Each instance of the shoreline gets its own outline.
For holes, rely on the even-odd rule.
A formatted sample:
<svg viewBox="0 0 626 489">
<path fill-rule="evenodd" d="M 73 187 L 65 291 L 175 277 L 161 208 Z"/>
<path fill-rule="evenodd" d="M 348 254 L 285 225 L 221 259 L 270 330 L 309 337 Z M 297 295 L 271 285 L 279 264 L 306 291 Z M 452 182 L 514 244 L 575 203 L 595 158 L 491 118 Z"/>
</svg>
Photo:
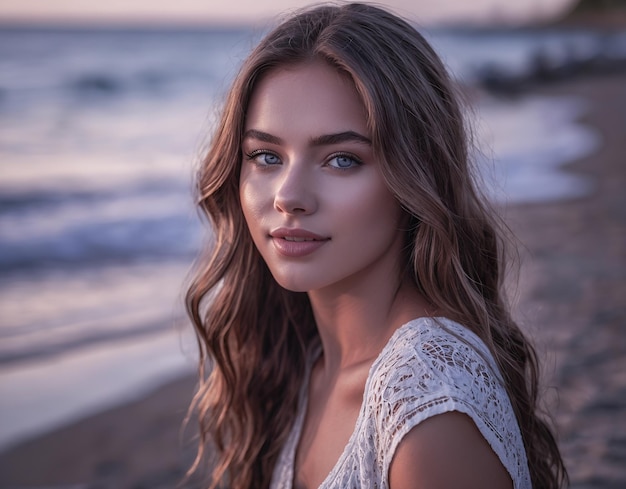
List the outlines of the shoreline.
<svg viewBox="0 0 626 489">
<path fill-rule="evenodd" d="M 591 155 L 564 165 L 563 170 L 592 179 L 594 190 L 589 196 L 562 202 L 533 203 L 506 208 L 505 219 L 523 246 L 518 303 L 518 310 L 524 311 L 521 321 L 537 344 L 546 386 L 545 398 L 558 427 L 558 437 L 570 475 L 572 488 L 622 488 L 626 483 L 626 343 L 624 332 L 626 322 L 626 194 L 623 189 L 626 184 L 626 139 L 626 75 L 618 74 L 577 80 L 539 89 L 534 93 L 557 93 L 582 97 L 589 102 L 588 110 L 580 119 L 581 123 L 591 127 L 600 135 L 602 145 Z"/>
<path fill-rule="evenodd" d="M 118 338 L 112 341 L 92 344 L 51 357 L 43 356 L 39 361 L 18 363 L 0 368 L 0 390 L 3 395 L 0 406 L 0 453 L 15 445 L 92 415 L 141 398 L 169 381 L 194 372 L 197 361 L 191 351 L 191 331 L 185 335 L 180 326 L 173 324 L 168 328 L 155 329 L 151 334 Z"/>
<path fill-rule="evenodd" d="M 193 419 L 186 430 L 182 427 L 197 381 L 196 375 L 184 375 L 154 389 L 139 398 L 91 415 L 17 444 L 0 453 L 0 487 L 14 489 L 31 487 L 57 489 L 117 489 L 121 488 L 172 489 L 182 480 L 195 455 L 195 441 L 193 437 Z"/>
<path fill-rule="evenodd" d="M 559 438 L 574 487 L 614 488 L 626 482 L 626 421 L 622 421 L 626 396 L 626 341 L 623 334 L 626 317 L 623 300 L 626 295 L 625 251 L 626 247 L 626 205 L 624 157 L 626 146 L 623 136 L 626 125 L 626 76 L 622 74 L 578 79 L 534 88 L 527 95 L 578 95 L 589 102 L 589 109 L 580 121 L 601 134 L 602 146 L 591 155 L 561 166 L 559 170 L 593 179 L 594 190 L 587 196 L 553 202 L 510 204 L 505 211 L 505 219 L 524 248 L 517 305 L 523 327 L 537 344 L 548 384 L 558 389 L 558 400 L 553 389 L 546 394 L 559 428 Z M 160 387 L 138 400 L 107 410 L 0 451 L 0 487 L 111 488 L 172 488 L 179 482 L 193 459 L 195 444 L 192 433 L 182 437 L 179 430 L 196 383 L 194 376 L 185 376 Z"/>
</svg>

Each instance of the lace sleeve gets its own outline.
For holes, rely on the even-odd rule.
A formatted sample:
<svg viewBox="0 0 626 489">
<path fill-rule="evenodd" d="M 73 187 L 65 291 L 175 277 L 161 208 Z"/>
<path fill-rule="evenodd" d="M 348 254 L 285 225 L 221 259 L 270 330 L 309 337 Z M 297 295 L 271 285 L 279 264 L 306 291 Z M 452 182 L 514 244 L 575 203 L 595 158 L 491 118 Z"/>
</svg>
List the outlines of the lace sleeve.
<svg viewBox="0 0 626 489">
<path fill-rule="evenodd" d="M 469 415 L 511 476 L 516 489 L 526 489 L 531 487 L 524 447 L 514 413 L 497 368 L 489 352 L 481 340 L 466 329 L 447 320 L 428 320 L 433 323 L 427 328 L 410 328 L 397 338 L 387 354 L 378 359 L 372 379 L 369 403 L 376 426 L 375 432 L 379 439 L 377 444 L 383 487 L 388 487 L 387 477 L 392 458 L 399 443 L 408 432 L 422 421 L 435 415 L 451 411 L 458 411 Z"/>
</svg>

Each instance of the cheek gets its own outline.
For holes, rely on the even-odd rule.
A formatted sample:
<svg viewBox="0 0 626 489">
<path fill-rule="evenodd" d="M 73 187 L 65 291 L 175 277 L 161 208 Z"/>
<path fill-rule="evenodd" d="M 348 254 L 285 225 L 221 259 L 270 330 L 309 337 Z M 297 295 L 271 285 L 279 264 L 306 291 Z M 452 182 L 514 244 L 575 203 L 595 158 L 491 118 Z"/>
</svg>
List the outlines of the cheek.
<svg viewBox="0 0 626 489">
<path fill-rule="evenodd" d="M 341 209 L 342 214 L 346 215 L 346 219 L 354 225 L 371 227 L 372 231 L 381 228 L 385 230 L 390 227 L 394 227 L 398 224 L 401 213 L 401 209 L 396 199 L 382 182 L 377 182 L 360 188 L 351 189 L 348 192 L 338 193 L 339 199 L 334 208 Z"/>
<path fill-rule="evenodd" d="M 240 202 L 244 215 L 247 217 L 250 212 L 257 207 L 256 203 L 258 199 L 257 193 L 255 188 L 249 183 L 249 175 L 243 168 L 241 171 L 239 183 L 239 196 Z"/>
<path fill-rule="evenodd" d="M 251 234 L 255 236 L 255 229 L 259 227 L 260 223 L 262 222 L 263 210 L 267 203 L 267 191 L 263 192 L 263 186 L 255 185 L 245 173 L 242 173 L 239 188 L 239 196 L 241 208 Z"/>
</svg>

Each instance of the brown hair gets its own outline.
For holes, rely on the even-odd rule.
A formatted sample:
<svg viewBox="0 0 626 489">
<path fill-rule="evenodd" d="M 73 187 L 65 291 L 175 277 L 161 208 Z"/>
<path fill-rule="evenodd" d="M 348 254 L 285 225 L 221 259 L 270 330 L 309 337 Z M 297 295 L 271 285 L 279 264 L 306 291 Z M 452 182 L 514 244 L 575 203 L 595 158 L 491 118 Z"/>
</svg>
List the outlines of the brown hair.
<svg viewBox="0 0 626 489">
<path fill-rule="evenodd" d="M 505 258 L 501 227 L 477 190 L 473 180 L 462 113 L 452 83 L 442 63 L 424 38 L 407 21 L 372 5 L 352 3 L 339 6 L 319 6 L 296 14 L 269 33 L 245 61 L 230 91 L 220 121 L 198 177 L 199 203 L 213 225 L 214 237 L 209 256 L 201 264 L 187 294 L 187 305 L 199 339 L 201 386 L 193 402 L 200 420 L 201 443 L 196 465 L 200 463 L 206 443 L 211 440 L 218 454 L 212 488 L 223 482 L 235 489 L 268 486 L 276 460 L 293 422 L 308 347 L 318 338 L 307 294 L 286 291 L 276 283 L 252 242 L 241 211 L 238 186 L 242 135 L 247 107 L 256 82 L 272 68 L 320 58 L 351 78 L 365 106 L 374 150 L 389 188 L 410 216 L 408 264 L 413 280 L 426 299 L 450 318 L 472 330 L 488 345 L 501 370 L 525 444 L 533 487 L 557 488 L 568 478 L 554 436 L 545 421 L 538 414 L 538 364 L 534 350 L 512 319 L 502 293 Z"/>
</svg>

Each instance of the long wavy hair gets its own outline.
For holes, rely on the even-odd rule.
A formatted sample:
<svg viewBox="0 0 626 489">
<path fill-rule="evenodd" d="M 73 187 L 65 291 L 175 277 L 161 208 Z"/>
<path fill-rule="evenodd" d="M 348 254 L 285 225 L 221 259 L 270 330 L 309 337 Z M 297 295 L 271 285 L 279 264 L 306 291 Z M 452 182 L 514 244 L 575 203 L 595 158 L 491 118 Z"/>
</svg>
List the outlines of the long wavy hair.
<svg viewBox="0 0 626 489">
<path fill-rule="evenodd" d="M 266 35 L 244 63 L 229 93 L 211 144 L 198 174 L 199 205 L 211 222 L 214 237 L 205 257 L 201 260 L 187 294 L 187 308 L 196 329 L 200 351 L 200 386 L 192 404 L 199 419 L 201 440 L 195 467 L 203 463 L 209 442 L 215 456 L 211 488 L 223 483 L 234 489 L 268 486 L 277 458 L 294 420 L 308 349 L 319 339 L 307 294 L 287 291 L 277 284 L 254 245 L 243 217 L 239 196 L 239 180 L 242 137 L 247 108 L 256 83 L 265 73 L 278 67 L 320 59 L 350 77 L 366 109 L 372 145 L 388 187 L 409 216 L 407 266 L 414 283 L 427 300 L 448 317 L 471 329 L 488 345 L 500 368 L 523 438 L 534 488 L 558 488 L 568 479 L 554 436 L 538 408 L 538 362 L 534 350 L 512 318 L 502 291 L 506 261 L 502 228 L 477 188 L 470 161 L 464 120 L 454 86 L 443 64 L 424 38 L 407 22 L 376 6 L 351 3 L 313 7 L 295 14 Z"/>
</svg>

